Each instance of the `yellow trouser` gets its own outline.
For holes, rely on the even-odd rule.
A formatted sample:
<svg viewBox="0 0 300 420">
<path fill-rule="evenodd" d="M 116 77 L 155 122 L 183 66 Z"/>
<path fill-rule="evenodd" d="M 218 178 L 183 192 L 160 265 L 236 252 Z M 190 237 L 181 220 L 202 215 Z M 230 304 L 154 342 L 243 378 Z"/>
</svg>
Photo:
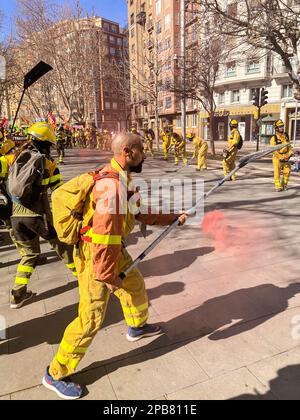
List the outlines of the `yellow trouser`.
<svg viewBox="0 0 300 420">
<path fill-rule="evenodd" d="M 184 165 L 187 165 L 188 161 L 186 155 L 186 153 L 184 149 L 175 149 L 175 165 L 178 165 L 179 163 L 179 159 L 181 156 Z"/>
<path fill-rule="evenodd" d="M 78 273 L 79 289 L 80 297 L 78 318 L 72 323 L 67 328 L 57 354 L 52 363 L 50 369 L 50 373 L 53 378 L 57 380 L 67 377 L 74 373 L 78 365 L 85 355 L 93 340 L 103 323 L 110 296 L 110 293 L 105 283 L 95 279 L 93 271 L 93 245 L 88 243 L 82 242 L 80 246 L 80 256 L 75 258 L 76 266 Z M 126 323 L 130 326 L 138 328 L 144 326 L 148 319 L 148 313 L 149 303 L 144 280 L 139 270 L 135 269 L 126 277 L 123 283 L 123 288 L 114 293 L 120 300 L 125 318 Z M 132 258 L 124 248 L 118 269 L 121 274 L 132 262 Z"/>
<path fill-rule="evenodd" d="M 166 160 L 168 160 L 169 156 L 170 146 L 170 141 L 169 143 L 165 142 L 163 142 L 163 146 L 164 158 Z"/>
<path fill-rule="evenodd" d="M 145 152 L 149 151 L 152 157 L 154 156 L 153 149 L 153 141 L 151 140 L 146 140 L 146 145 Z"/>
<path fill-rule="evenodd" d="M 237 151 L 235 150 L 232 152 L 231 152 L 228 158 L 223 160 L 223 165 L 224 175 L 226 176 L 230 174 L 236 167 L 236 159 Z M 235 175 L 231 178 L 234 182 L 236 179 L 236 175 Z"/>
<path fill-rule="evenodd" d="M 198 162 L 197 169 L 201 170 L 203 167 L 203 169 L 207 169 L 207 165 L 208 149 L 207 145 L 203 145 L 205 146 L 202 146 L 199 152 L 198 157 Z"/>
<path fill-rule="evenodd" d="M 288 185 L 289 179 L 291 172 L 291 165 L 288 163 L 280 162 L 280 159 L 273 157 L 274 173 L 274 177 L 275 185 L 276 189 L 279 189 L 283 187 Z M 281 180 L 281 174 L 283 174 L 283 178 Z"/>
</svg>

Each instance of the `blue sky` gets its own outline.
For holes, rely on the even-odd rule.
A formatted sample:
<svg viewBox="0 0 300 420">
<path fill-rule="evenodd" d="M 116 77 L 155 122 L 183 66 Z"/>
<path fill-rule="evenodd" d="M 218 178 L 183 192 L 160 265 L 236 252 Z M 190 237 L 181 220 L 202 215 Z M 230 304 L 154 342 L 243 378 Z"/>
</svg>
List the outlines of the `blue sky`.
<svg viewBox="0 0 300 420">
<path fill-rule="evenodd" d="M 81 3 L 84 9 L 91 13 L 95 9 L 96 14 L 111 20 L 118 22 L 124 27 L 127 22 L 127 0 L 81 0 Z M 0 0 L 0 10 L 4 11 L 5 17 L 4 24 L 1 39 L 4 33 L 9 33 L 10 31 L 12 17 L 14 16 L 16 9 L 16 0 Z M 61 0 L 61 4 L 65 2 L 65 0 Z"/>
</svg>

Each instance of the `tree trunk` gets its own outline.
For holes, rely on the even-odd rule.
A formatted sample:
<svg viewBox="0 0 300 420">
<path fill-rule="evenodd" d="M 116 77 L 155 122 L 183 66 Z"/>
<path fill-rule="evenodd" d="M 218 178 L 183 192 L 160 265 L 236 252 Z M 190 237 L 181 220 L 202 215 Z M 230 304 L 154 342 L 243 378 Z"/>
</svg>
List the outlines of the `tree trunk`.
<svg viewBox="0 0 300 420">
<path fill-rule="evenodd" d="M 210 142 L 210 146 L 212 155 L 214 156 L 216 155 L 215 146 L 214 132 L 214 128 L 215 120 L 214 113 L 210 113 L 209 115 L 209 119 L 210 123 L 209 124 Z"/>
</svg>

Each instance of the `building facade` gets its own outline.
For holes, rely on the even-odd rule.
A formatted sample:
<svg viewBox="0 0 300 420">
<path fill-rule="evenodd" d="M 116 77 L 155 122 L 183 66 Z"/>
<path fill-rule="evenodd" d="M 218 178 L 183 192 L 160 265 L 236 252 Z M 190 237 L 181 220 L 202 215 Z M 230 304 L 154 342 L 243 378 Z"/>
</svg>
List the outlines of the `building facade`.
<svg viewBox="0 0 300 420">
<path fill-rule="evenodd" d="M 49 111 L 56 119 L 57 123 L 63 123 L 67 121 L 71 125 L 85 125 L 115 132 L 125 130 L 130 126 L 129 84 L 125 82 L 129 77 L 123 58 L 128 55 L 128 42 L 127 31 L 122 29 L 118 23 L 99 17 L 81 18 L 76 21 L 65 21 L 50 29 L 49 38 L 57 33 L 57 43 L 53 47 L 53 54 L 58 53 L 55 59 L 65 60 L 66 68 L 64 72 L 59 73 L 59 65 L 55 75 L 56 80 L 61 77 L 61 85 L 51 82 L 51 73 L 42 80 L 43 83 L 38 83 L 30 89 L 29 95 L 25 96 L 19 116 L 19 125 L 27 125 L 39 118 L 46 118 Z M 23 68 L 30 69 L 34 64 L 28 61 L 23 52 L 28 50 L 21 45 L 17 52 L 19 63 L 23 64 Z M 10 114 L 14 115 L 21 92 L 16 92 L 15 99 L 10 99 Z M 70 103 L 66 104 L 66 99 L 61 93 L 62 87 L 71 98 Z M 50 52 L 45 60 L 52 64 L 54 58 Z M 47 92 L 45 96 L 45 86 L 49 83 Z M 32 56 L 35 63 L 37 62 L 33 52 Z M 78 70 L 78 76 L 74 76 Z"/>
</svg>

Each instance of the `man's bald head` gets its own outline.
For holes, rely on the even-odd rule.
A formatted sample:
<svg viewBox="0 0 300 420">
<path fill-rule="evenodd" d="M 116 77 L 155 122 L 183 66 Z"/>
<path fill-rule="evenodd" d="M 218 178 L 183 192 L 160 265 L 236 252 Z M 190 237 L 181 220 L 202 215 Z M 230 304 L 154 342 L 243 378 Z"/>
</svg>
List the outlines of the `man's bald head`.
<svg viewBox="0 0 300 420">
<path fill-rule="evenodd" d="M 120 156 L 120 155 L 125 147 L 127 147 L 130 149 L 135 146 L 141 147 L 142 141 L 141 137 L 135 134 L 129 133 L 121 133 L 117 135 L 113 138 L 112 145 L 112 150 L 114 154 L 114 156 Z"/>
</svg>

